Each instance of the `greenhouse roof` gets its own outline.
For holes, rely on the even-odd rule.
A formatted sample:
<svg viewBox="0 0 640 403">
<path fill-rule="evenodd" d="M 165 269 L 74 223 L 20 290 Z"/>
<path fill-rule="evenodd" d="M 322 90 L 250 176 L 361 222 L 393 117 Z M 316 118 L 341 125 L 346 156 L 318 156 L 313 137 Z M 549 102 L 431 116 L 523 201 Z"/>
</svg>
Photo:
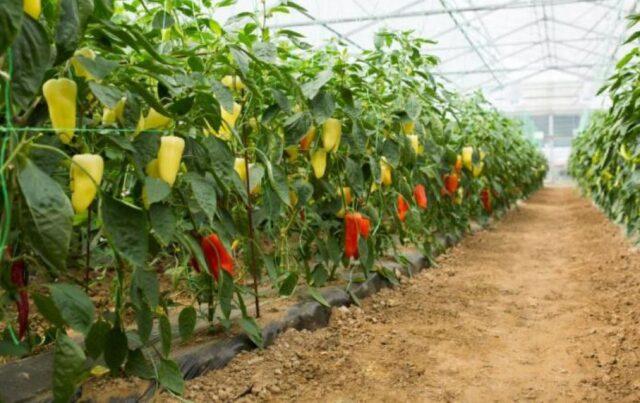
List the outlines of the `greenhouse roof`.
<svg viewBox="0 0 640 403">
<path fill-rule="evenodd" d="M 579 111 L 601 107 L 607 101 L 594 95 L 603 81 L 611 72 L 616 60 L 623 54 L 627 25 L 625 17 L 636 9 L 638 0 L 337 0 L 297 0 L 308 12 L 275 15 L 271 22 L 271 27 L 293 29 L 305 35 L 309 43 L 319 45 L 337 37 L 355 51 L 373 47 L 374 34 L 381 29 L 412 30 L 418 35 L 438 41 L 424 50 L 439 57 L 440 64 L 435 72 L 463 92 L 481 89 L 495 105 L 506 111 L 539 113 Z M 228 11 L 235 12 L 253 10 L 260 6 L 260 0 L 240 0 Z"/>
</svg>

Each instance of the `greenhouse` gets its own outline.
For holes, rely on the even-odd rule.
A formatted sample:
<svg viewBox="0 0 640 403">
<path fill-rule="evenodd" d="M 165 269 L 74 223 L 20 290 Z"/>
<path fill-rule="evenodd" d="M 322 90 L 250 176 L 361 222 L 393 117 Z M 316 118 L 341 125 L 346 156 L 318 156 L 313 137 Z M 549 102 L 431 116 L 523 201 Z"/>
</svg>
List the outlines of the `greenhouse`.
<svg viewBox="0 0 640 403">
<path fill-rule="evenodd" d="M 0 11 L 0 402 L 273 402 L 538 401 L 640 401 L 640 249 L 640 91 L 640 9 L 634 0 L 1 0 Z"/>
</svg>

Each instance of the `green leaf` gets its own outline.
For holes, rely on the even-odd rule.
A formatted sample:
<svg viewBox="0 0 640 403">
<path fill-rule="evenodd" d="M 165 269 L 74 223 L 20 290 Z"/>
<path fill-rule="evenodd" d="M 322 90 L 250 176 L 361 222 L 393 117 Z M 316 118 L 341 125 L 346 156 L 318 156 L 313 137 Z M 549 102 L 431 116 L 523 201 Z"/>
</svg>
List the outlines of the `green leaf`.
<svg viewBox="0 0 640 403">
<path fill-rule="evenodd" d="M 126 334 L 117 326 L 115 326 L 107 333 L 104 352 L 104 360 L 113 375 L 118 375 L 122 365 L 125 361 L 128 353 L 128 344 Z"/>
<path fill-rule="evenodd" d="M 148 246 L 148 235 L 149 231 L 146 217 L 144 211 L 105 194 L 102 198 L 101 211 L 104 232 L 111 245 L 116 251 L 119 254 L 135 267 L 143 267 L 147 258 Z"/>
<path fill-rule="evenodd" d="M 185 175 L 185 180 L 189 183 L 195 200 L 198 205 L 209 221 L 211 223 L 217 207 L 216 183 L 213 177 L 208 173 L 204 175 L 204 176 L 194 172 L 190 172 Z"/>
<path fill-rule="evenodd" d="M 335 102 L 333 96 L 329 92 L 325 91 L 320 91 L 311 101 L 311 109 L 315 118 L 316 122 L 322 123 L 328 118 L 332 116 L 335 110 Z"/>
<path fill-rule="evenodd" d="M 313 287 L 309 287 L 308 290 L 309 294 L 318 302 L 324 306 L 329 307 L 331 306 L 328 302 L 317 289 Z"/>
<path fill-rule="evenodd" d="M 162 358 L 160 362 L 158 369 L 158 381 L 162 386 L 175 393 L 181 396 L 184 392 L 184 382 L 182 375 L 178 366 L 174 361 Z"/>
<path fill-rule="evenodd" d="M 254 318 L 250 317 L 244 317 L 240 319 L 240 324 L 243 329 L 247 334 L 253 343 L 259 348 L 263 348 L 264 344 L 261 330 Z"/>
<path fill-rule="evenodd" d="M 234 101 L 232 93 L 223 85 L 217 81 L 212 81 L 212 90 L 215 97 L 223 108 L 227 111 L 231 113 L 233 111 Z"/>
<path fill-rule="evenodd" d="M 172 209 L 169 205 L 165 204 L 157 203 L 150 206 L 149 213 L 151 227 L 156 238 L 165 246 L 169 244 L 173 239 L 174 234 L 177 225 L 177 221 Z"/>
<path fill-rule="evenodd" d="M 178 319 L 180 336 L 183 341 L 188 340 L 192 335 L 195 329 L 197 318 L 197 314 L 195 308 L 192 306 L 188 306 L 183 309 L 180 313 Z"/>
<path fill-rule="evenodd" d="M 153 325 L 153 312 L 149 308 L 147 304 L 143 304 L 136 308 L 136 317 L 137 331 L 141 341 L 145 344 L 149 339 Z"/>
<path fill-rule="evenodd" d="M 102 320 L 99 320 L 92 325 L 84 341 L 85 345 L 85 349 L 89 357 L 96 359 L 101 355 L 104 350 L 108 333 L 109 333 L 110 327 L 108 323 Z"/>
<path fill-rule="evenodd" d="M 4 0 L 0 5 L 0 30 L 3 34 L 0 38 L 0 57 L 10 45 L 18 32 L 22 23 L 23 15 L 23 0 Z"/>
<path fill-rule="evenodd" d="M 302 113 L 298 112 L 293 115 L 287 119 L 284 123 L 285 137 L 285 145 L 297 145 L 299 142 L 305 135 L 311 126 L 312 122 L 311 116 L 307 113 Z"/>
<path fill-rule="evenodd" d="M 147 176 L 145 179 L 145 186 L 147 201 L 150 204 L 156 203 L 164 200 L 171 194 L 171 189 L 169 185 L 165 182 L 159 179 Z"/>
<path fill-rule="evenodd" d="M 331 79 L 333 74 L 331 69 L 328 69 L 321 72 L 312 80 L 302 85 L 301 88 L 303 95 L 309 99 L 313 99 L 317 94 L 320 89 Z"/>
<path fill-rule="evenodd" d="M 165 315 L 160 315 L 159 319 L 162 353 L 164 356 L 168 356 L 170 352 L 171 348 L 172 340 L 172 332 L 170 323 L 168 317 Z"/>
<path fill-rule="evenodd" d="M 171 14 L 163 10 L 160 10 L 155 14 L 152 23 L 153 30 L 154 29 L 160 30 L 169 28 L 175 24 L 175 21 Z"/>
<path fill-rule="evenodd" d="M 57 52 L 56 62 L 60 63 L 69 58 L 74 52 L 78 46 L 87 19 L 93 10 L 93 0 L 60 0 L 59 5 L 59 18 L 55 35 L 55 40 Z"/>
<path fill-rule="evenodd" d="M 94 95 L 101 103 L 110 108 L 115 108 L 116 104 L 124 97 L 124 93 L 117 88 L 112 86 L 105 85 L 99 84 L 93 80 L 88 83 L 90 89 Z"/>
<path fill-rule="evenodd" d="M 101 80 L 107 77 L 114 70 L 119 66 L 119 63 L 115 61 L 105 59 L 99 56 L 96 56 L 95 59 L 90 59 L 80 55 L 76 56 L 76 58 L 80 64 L 82 64 L 89 73 L 97 79 Z"/>
<path fill-rule="evenodd" d="M 253 46 L 253 53 L 256 58 L 261 61 L 270 64 L 275 64 L 277 60 L 277 51 L 276 47 L 273 43 L 267 42 L 256 42 Z"/>
<path fill-rule="evenodd" d="M 32 297 L 37 308 L 41 315 L 55 326 L 62 328 L 65 324 L 64 320 L 61 315 L 60 312 L 51 298 L 51 297 L 38 293 L 34 293 Z"/>
<path fill-rule="evenodd" d="M 51 293 L 51 298 L 65 322 L 73 329 L 86 335 L 88 332 L 93 322 L 95 309 L 92 301 L 81 288 L 75 285 L 59 283 L 61 284 L 53 284 L 47 285 Z"/>
<path fill-rule="evenodd" d="M 284 296 L 288 296 L 292 295 L 297 285 L 298 281 L 298 276 L 295 272 L 290 272 L 280 285 L 279 290 L 279 295 Z"/>
<path fill-rule="evenodd" d="M 142 350 L 143 349 L 137 349 L 129 351 L 127 362 L 125 366 L 125 373 L 130 376 L 136 376 L 143 379 L 154 379 L 156 376 L 152 363 L 149 361 Z"/>
<path fill-rule="evenodd" d="M 26 109 L 32 101 L 35 95 L 39 93 L 45 73 L 51 65 L 51 48 L 49 42 L 49 38 L 46 30 L 39 22 L 29 18 L 24 18 L 19 32 L 12 43 L 13 63 L 13 75 L 11 79 L 11 93 L 13 102 L 21 108 Z M 4 30 L 2 35 L 4 38 Z"/>
<path fill-rule="evenodd" d="M 234 287 L 233 279 L 225 270 L 221 270 L 219 278 L 219 286 L 218 291 L 220 303 L 221 310 L 223 314 L 224 318 L 229 319 L 231 313 L 232 307 L 232 302 Z"/>
<path fill-rule="evenodd" d="M 68 402 L 75 393 L 78 385 L 84 375 L 86 358 L 80 346 L 76 343 L 62 331 L 58 331 L 54 348 L 53 367 L 53 396 L 55 402 Z"/>
<path fill-rule="evenodd" d="M 159 284 L 158 275 L 155 270 L 141 267 L 135 267 L 133 273 L 131 283 L 131 301 L 138 307 L 143 305 L 142 298 L 154 311 L 159 302 Z"/>
</svg>

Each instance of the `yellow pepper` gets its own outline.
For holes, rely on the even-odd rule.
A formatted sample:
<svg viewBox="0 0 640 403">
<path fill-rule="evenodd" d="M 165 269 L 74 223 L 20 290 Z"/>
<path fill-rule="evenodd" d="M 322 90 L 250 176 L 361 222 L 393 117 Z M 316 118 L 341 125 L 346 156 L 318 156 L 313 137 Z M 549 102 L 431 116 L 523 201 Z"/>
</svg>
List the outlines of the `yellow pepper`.
<svg viewBox="0 0 640 403">
<path fill-rule="evenodd" d="M 158 160 L 157 158 L 152 160 L 146 165 L 145 170 L 147 175 L 153 178 L 159 179 L 160 177 L 158 169 Z"/>
<path fill-rule="evenodd" d="M 285 148 L 285 151 L 287 155 L 288 159 L 288 161 L 293 162 L 296 160 L 299 154 L 299 150 L 297 145 L 293 145 Z"/>
<path fill-rule="evenodd" d="M 347 205 L 351 204 L 353 200 L 352 192 L 350 187 L 342 187 L 342 189 L 338 188 L 338 196 L 342 198 L 343 193 L 344 195 L 344 200 Z"/>
<path fill-rule="evenodd" d="M 125 96 L 118 101 L 113 109 L 108 107 L 104 107 L 103 111 L 102 122 L 103 125 L 112 125 L 118 122 L 122 122 L 124 115 L 124 109 L 126 101 Z"/>
<path fill-rule="evenodd" d="M 473 176 L 476 177 L 480 176 L 483 170 L 484 164 L 484 162 L 481 162 L 478 164 L 473 165 Z"/>
<path fill-rule="evenodd" d="M 76 56 L 82 56 L 86 58 L 91 60 L 95 60 L 96 55 L 92 49 L 86 48 L 81 48 L 76 51 L 71 59 L 71 64 L 73 68 L 76 75 L 80 77 L 83 77 L 87 80 L 94 80 L 96 79 L 85 67 L 82 63 Z"/>
<path fill-rule="evenodd" d="M 41 0 L 24 0 L 23 3 L 23 8 L 24 12 L 31 16 L 33 19 L 38 20 L 41 13 Z"/>
<path fill-rule="evenodd" d="M 171 186 L 174 184 L 180 166 L 181 160 L 185 145 L 185 141 L 181 138 L 176 136 L 164 136 L 160 138 L 160 147 L 158 151 L 157 162 L 158 177 Z"/>
<path fill-rule="evenodd" d="M 408 135 L 409 140 L 412 148 L 416 154 L 417 155 L 421 154 L 421 144 L 420 146 L 418 135 Z"/>
<path fill-rule="evenodd" d="M 323 125 L 322 141 L 324 150 L 328 152 L 335 152 L 338 148 L 340 144 L 341 136 L 342 132 L 341 121 L 337 119 L 333 118 L 328 118 Z"/>
<path fill-rule="evenodd" d="M 234 169 L 238 174 L 242 181 L 243 182 L 245 182 L 247 178 L 247 173 L 245 159 L 243 158 L 235 158 L 234 165 Z"/>
<path fill-rule="evenodd" d="M 240 77 L 238 76 L 226 75 L 221 81 L 221 83 L 225 86 L 230 89 L 241 90 L 245 89 L 245 86 Z"/>
<path fill-rule="evenodd" d="M 382 157 L 380 161 L 381 179 L 381 183 L 386 186 L 390 186 L 392 183 L 392 175 L 391 171 L 392 167 L 391 166 L 387 161 L 385 157 Z"/>
<path fill-rule="evenodd" d="M 311 156 L 311 163 L 314 173 L 315 177 L 319 179 L 323 177 L 325 173 L 327 160 L 327 152 L 323 149 L 317 149 Z"/>
<path fill-rule="evenodd" d="M 94 199 L 97 193 L 97 189 L 101 182 L 104 169 L 104 163 L 102 157 L 96 154 L 79 154 L 73 156 L 70 171 L 70 186 L 72 193 L 71 201 L 75 212 L 80 213 L 86 211 Z"/>
<path fill-rule="evenodd" d="M 473 147 L 467 146 L 462 149 L 462 160 L 463 164 L 467 169 L 471 171 L 472 169 L 473 151 Z"/>
<path fill-rule="evenodd" d="M 151 107 L 146 117 L 141 116 L 138 122 L 136 133 L 147 130 L 151 130 L 164 128 L 168 126 L 172 123 L 172 119 L 168 117 L 161 114 Z"/>
<path fill-rule="evenodd" d="M 289 194 L 290 204 L 292 207 L 297 205 L 299 200 L 297 193 L 294 191 L 289 191 Z"/>
<path fill-rule="evenodd" d="M 414 132 L 415 124 L 413 121 L 408 121 L 403 123 L 402 124 L 402 129 L 404 134 L 408 135 L 413 133 Z"/>
<path fill-rule="evenodd" d="M 61 141 L 66 144 L 70 143 L 74 135 L 74 131 L 76 126 L 76 108 L 77 86 L 74 81 L 64 78 L 58 79 L 50 79 L 42 86 L 43 94 L 48 106 L 50 119 L 53 127 L 56 131 Z"/>
<path fill-rule="evenodd" d="M 241 112 L 242 108 L 240 104 L 234 102 L 233 109 L 231 113 L 221 106 L 221 118 L 222 120 L 219 131 L 217 134 L 217 136 L 225 140 L 229 140 L 232 134 L 232 130 L 235 126 L 235 124 Z"/>
</svg>

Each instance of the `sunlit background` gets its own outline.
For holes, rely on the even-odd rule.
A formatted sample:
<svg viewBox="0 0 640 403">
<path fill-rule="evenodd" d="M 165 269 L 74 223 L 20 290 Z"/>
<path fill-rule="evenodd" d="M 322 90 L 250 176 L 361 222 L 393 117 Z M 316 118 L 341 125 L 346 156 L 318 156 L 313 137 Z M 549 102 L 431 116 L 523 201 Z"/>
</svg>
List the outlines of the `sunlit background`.
<svg viewBox="0 0 640 403">
<path fill-rule="evenodd" d="M 308 11 L 291 14 L 278 14 L 271 19 L 271 27 L 291 28 L 305 35 L 307 42 L 318 46 L 331 40 L 340 39 L 355 52 L 373 47 L 374 33 L 381 29 L 410 30 L 423 37 L 435 40 L 436 44 L 425 47 L 424 52 L 436 55 L 441 61 L 435 72 L 463 93 L 480 89 L 497 108 L 523 120 L 527 134 L 537 141 L 548 157 L 551 166 L 550 179 L 558 179 L 565 175 L 571 139 L 585 122 L 590 112 L 607 106 L 608 98 L 595 94 L 625 51 L 624 39 L 627 32 L 626 16 L 635 11 L 638 0 L 297 0 Z M 232 7 L 214 10 L 214 17 L 221 20 L 238 12 L 258 9 L 261 5 L 260 0 L 238 0 Z M 269 0 L 269 6 L 278 1 Z"/>
</svg>

